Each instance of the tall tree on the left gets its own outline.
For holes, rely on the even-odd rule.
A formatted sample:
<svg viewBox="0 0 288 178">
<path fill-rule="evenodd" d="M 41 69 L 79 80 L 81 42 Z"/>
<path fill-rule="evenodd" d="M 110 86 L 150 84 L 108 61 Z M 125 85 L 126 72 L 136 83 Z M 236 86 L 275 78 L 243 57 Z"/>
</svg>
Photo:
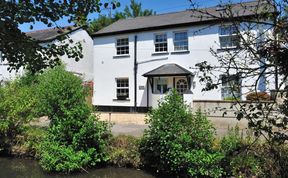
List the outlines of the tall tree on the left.
<svg viewBox="0 0 288 178">
<path fill-rule="evenodd" d="M 75 24 L 83 24 L 86 22 L 88 13 L 99 12 L 102 5 L 99 0 L 88 0 L 84 1 L 80 0 L 75 0 L 71 1 L 65 0 L 51 0 L 47 1 L 43 0 L 0 0 L 0 50 L 2 54 L 2 59 L 10 65 L 9 70 L 16 69 L 23 67 L 33 72 L 36 72 L 46 68 L 55 66 L 59 64 L 61 56 L 65 55 L 78 61 L 82 58 L 82 48 L 79 42 L 70 46 L 71 40 L 64 40 L 68 37 L 64 35 L 59 35 L 56 40 L 59 40 L 59 44 L 48 43 L 44 45 L 39 42 L 27 36 L 18 26 L 25 23 L 33 24 L 29 27 L 32 31 L 34 22 L 39 22 L 44 24 L 48 27 L 56 26 L 56 28 L 59 28 L 59 34 L 61 31 L 60 27 L 54 23 L 64 18 L 69 22 L 75 22 Z M 115 3 L 114 8 L 119 5 L 119 3 Z"/>
</svg>

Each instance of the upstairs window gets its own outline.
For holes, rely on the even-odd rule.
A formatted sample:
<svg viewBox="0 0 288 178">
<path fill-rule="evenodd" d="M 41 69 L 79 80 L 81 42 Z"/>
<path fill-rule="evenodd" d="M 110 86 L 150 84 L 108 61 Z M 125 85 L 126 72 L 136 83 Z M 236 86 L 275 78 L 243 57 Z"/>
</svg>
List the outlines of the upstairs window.
<svg viewBox="0 0 288 178">
<path fill-rule="evenodd" d="M 221 90 L 221 96 L 223 100 L 229 100 L 241 97 L 241 81 L 239 75 L 235 74 L 236 75 L 228 75 L 230 76 L 225 75 L 221 75 L 220 77 L 222 85 Z"/>
<path fill-rule="evenodd" d="M 232 25 L 228 25 L 230 26 L 221 26 L 219 29 L 219 35 L 220 47 L 224 49 L 227 48 L 236 48 L 240 46 L 240 39 L 238 35 L 237 34 L 237 27 Z"/>
<path fill-rule="evenodd" d="M 117 99 L 120 100 L 127 100 L 125 99 L 129 98 L 129 79 L 127 78 L 120 78 L 116 79 L 116 86 L 117 84 L 116 89 Z"/>
<path fill-rule="evenodd" d="M 187 32 L 175 32 L 174 35 L 174 51 L 187 51 L 188 49 L 188 37 Z"/>
<path fill-rule="evenodd" d="M 167 38 L 167 34 L 156 34 L 155 37 L 155 42 L 154 40 L 155 48 L 155 52 L 166 52 L 168 51 Z"/>
<path fill-rule="evenodd" d="M 118 40 L 117 38 L 116 47 L 116 52 L 117 50 L 116 54 L 119 55 L 125 55 L 129 54 L 129 39 L 127 38 L 119 38 Z"/>
</svg>

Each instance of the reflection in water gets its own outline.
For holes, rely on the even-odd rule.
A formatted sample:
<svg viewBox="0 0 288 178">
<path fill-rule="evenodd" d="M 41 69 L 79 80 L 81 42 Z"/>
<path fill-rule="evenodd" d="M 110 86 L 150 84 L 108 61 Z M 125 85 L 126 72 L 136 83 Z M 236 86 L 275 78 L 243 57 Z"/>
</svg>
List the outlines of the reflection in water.
<svg viewBox="0 0 288 178">
<path fill-rule="evenodd" d="M 106 168 L 94 170 L 89 170 L 89 173 L 76 174 L 70 175 L 64 175 L 46 174 L 43 172 L 37 162 L 38 161 L 31 160 L 27 160 L 12 158 L 0 158 L 0 178 L 69 178 L 123 178 L 154 178 L 154 177 L 141 171 L 131 169 L 121 168 Z"/>
</svg>

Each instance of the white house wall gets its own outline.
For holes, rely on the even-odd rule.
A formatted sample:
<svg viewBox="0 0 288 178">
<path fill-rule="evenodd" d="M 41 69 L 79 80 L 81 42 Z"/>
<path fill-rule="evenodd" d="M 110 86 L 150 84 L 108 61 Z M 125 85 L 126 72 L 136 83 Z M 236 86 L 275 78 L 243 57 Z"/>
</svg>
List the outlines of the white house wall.
<svg viewBox="0 0 288 178">
<path fill-rule="evenodd" d="M 196 87 L 192 89 L 194 100 L 220 100 L 221 96 L 220 89 L 206 92 L 202 92 L 203 85 L 199 84 L 199 78 L 194 65 L 205 60 L 217 64 L 216 60 L 209 51 L 211 47 L 216 50 L 218 47 L 217 42 L 219 41 L 218 36 L 218 26 L 214 26 L 207 28 L 199 27 L 179 28 L 164 30 L 144 32 L 141 33 L 100 37 L 94 38 L 94 94 L 93 103 L 94 105 L 115 106 L 134 106 L 134 78 L 133 74 L 134 62 L 134 37 L 136 34 L 138 38 L 137 47 L 137 60 L 138 64 L 137 81 L 137 106 L 147 107 L 147 78 L 143 77 L 143 74 L 156 68 L 164 64 L 171 63 L 175 63 L 185 68 L 195 74 L 194 82 Z M 189 49 L 190 53 L 186 54 L 182 53 L 170 54 L 174 51 L 173 46 L 173 32 L 187 30 L 188 31 L 189 41 Z M 166 32 L 168 40 L 168 50 L 169 54 L 165 55 L 153 55 L 154 49 L 154 33 Z M 116 84 L 115 79 L 120 77 L 129 77 L 129 101 L 116 101 Z M 116 53 L 115 43 L 116 38 L 129 37 L 129 57 L 120 57 L 122 58 L 115 57 Z M 139 86 L 145 86 L 145 90 L 139 90 Z M 200 29 L 202 29 L 195 35 L 193 34 Z"/>
<path fill-rule="evenodd" d="M 15 70 L 11 70 L 13 71 L 9 72 L 8 69 L 9 66 L 3 62 L 1 63 L 0 61 L 0 85 L 1 83 L 1 82 L 6 81 L 12 80 L 16 78 L 18 76 L 22 75 L 23 73 L 23 69 L 21 68 L 17 71 Z"/>
<path fill-rule="evenodd" d="M 66 57 L 68 56 L 64 56 L 60 59 L 65 63 L 66 69 L 67 70 L 79 75 L 84 81 L 92 81 L 93 79 L 93 40 L 85 30 L 79 29 L 69 34 L 70 38 L 75 42 L 73 43 L 80 42 L 82 45 L 82 50 L 83 58 L 81 59 L 77 62 L 73 59 Z"/>
</svg>

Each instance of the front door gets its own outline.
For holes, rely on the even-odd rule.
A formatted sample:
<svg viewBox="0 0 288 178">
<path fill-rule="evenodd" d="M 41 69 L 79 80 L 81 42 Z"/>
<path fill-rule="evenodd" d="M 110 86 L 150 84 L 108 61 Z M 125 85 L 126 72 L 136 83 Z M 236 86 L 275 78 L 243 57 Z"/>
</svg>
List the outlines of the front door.
<svg viewBox="0 0 288 178">
<path fill-rule="evenodd" d="M 176 78 L 175 85 L 176 85 L 176 89 L 179 94 L 183 96 L 184 93 L 188 93 L 187 92 L 189 88 L 187 80 L 187 78 L 183 78 L 185 77 L 181 78 Z"/>
</svg>

